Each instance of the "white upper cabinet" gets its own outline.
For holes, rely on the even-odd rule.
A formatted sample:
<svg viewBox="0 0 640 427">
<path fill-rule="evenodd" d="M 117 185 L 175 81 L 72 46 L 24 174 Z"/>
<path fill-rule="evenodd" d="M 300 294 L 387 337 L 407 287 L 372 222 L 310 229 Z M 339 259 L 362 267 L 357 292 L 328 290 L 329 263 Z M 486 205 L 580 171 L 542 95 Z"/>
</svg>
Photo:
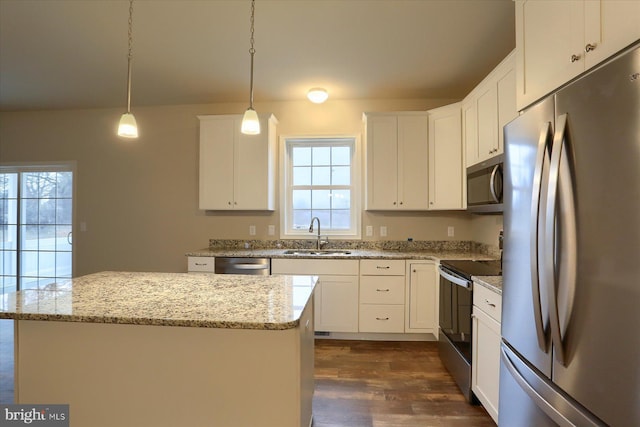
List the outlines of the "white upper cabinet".
<svg viewBox="0 0 640 427">
<path fill-rule="evenodd" d="M 367 210 L 428 210 L 428 117 L 426 112 L 398 112 L 396 113 L 365 113 L 363 118 L 365 125 L 366 153 L 366 202 L 365 206 Z"/>
<path fill-rule="evenodd" d="M 258 135 L 245 135 L 240 132 L 242 115 L 213 115 L 211 116 L 198 116 L 200 123 L 199 195 L 199 208 L 206 210 L 275 210 L 275 204 L 276 154 L 277 156 L 276 133 L 277 119 L 272 115 L 260 115 L 262 133 Z"/>
<path fill-rule="evenodd" d="M 461 107 L 460 102 L 428 111 L 429 113 L 429 210 L 446 210 L 465 209 L 463 186 L 465 169 L 463 167 L 462 142 Z"/>
<path fill-rule="evenodd" d="M 462 132 L 465 150 L 465 163 L 467 167 L 486 160 L 497 155 L 502 154 L 504 150 L 503 131 L 503 126 L 517 116 L 516 98 L 515 55 L 513 51 L 462 101 Z"/>
<path fill-rule="evenodd" d="M 634 0 L 516 0 L 517 89 L 517 108 L 521 110 L 553 91 L 567 82 L 640 38 L 640 1 Z"/>
</svg>

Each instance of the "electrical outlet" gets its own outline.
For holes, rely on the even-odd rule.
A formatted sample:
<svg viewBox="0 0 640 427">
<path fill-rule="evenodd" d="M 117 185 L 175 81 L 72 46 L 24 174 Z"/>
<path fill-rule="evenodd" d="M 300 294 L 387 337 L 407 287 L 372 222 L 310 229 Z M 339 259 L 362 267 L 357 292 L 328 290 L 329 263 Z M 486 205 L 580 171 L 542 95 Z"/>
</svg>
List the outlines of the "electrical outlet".
<svg viewBox="0 0 640 427">
<path fill-rule="evenodd" d="M 453 237 L 454 235 L 454 227 L 452 226 L 448 226 L 447 231 L 448 238 L 449 237 Z"/>
<path fill-rule="evenodd" d="M 268 235 L 272 236 L 275 235 L 275 225 L 268 225 Z"/>
<path fill-rule="evenodd" d="M 369 237 L 373 236 L 373 227 L 369 225 L 370 226 L 366 226 L 366 231 L 365 233 L 367 237 Z"/>
<path fill-rule="evenodd" d="M 387 235 L 387 227 L 385 226 L 380 226 L 380 236 L 382 237 L 386 237 Z"/>
<path fill-rule="evenodd" d="M 254 225 L 250 225 L 249 228 L 249 233 L 251 236 L 255 236 L 256 234 L 256 226 Z"/>
</svg>

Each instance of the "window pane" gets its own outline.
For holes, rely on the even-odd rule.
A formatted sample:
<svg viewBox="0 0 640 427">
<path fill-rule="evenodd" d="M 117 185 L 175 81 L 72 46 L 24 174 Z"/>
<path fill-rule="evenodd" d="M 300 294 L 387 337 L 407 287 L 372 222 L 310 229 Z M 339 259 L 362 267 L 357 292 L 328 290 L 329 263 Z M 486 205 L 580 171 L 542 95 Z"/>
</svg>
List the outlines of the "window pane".
<svg viewBox="0 0 640 427">
<path fill-rule="evenodd" d="M 311 167 L 293 167 L 293 186 L 307 185 L 311 185 Z"/>
<path fill-rule="evenodd" d="M 292 195 L 293 209 L 311 209 L 312 205 L 311 204 L 311 190 L 293 190 Z"/>
<path fill-rule="evenodd" d="M 72 198 L 72 172 L 57 172 L 57 186 L 56 197 L 61 198 Z"/>
<path fill-rule="evenodd" d="M 332 163 L 335 167 L 335 165 L 351 165 L 351 151 L 350 147 L 342 147 L 332 147 Z"/>
<path fill-rule="evenodd" d="M 7 250 L 17 250 L 17 225 L 3 225 L 2 228 L 2 237 L 1 244 L 0 248 Z"/>
<path fill-rule="evenodd" d="M 349 166 L 341 166 L 339 167 L 334 167 L 331 169 L 332 175 L 332 185 L 350 185 L 350 175 L 351 171 Z"/>
<path fill-rule="evenodd" d="M 55 224 L 55 199 L 39 199 L 39 209 L 38 216 L 40 224 Z"/>
<path fill-rule="evenodd" d="M 35 277 L 22 277 L 21 282 L 21 289 L 37 289 L 38 287 L 38 279 Z"/>
<path fill-rule="evenodd" d="M 334 190 L 332 193 L 332 209 L 350 209 L 351 206 L 350 201 L 350 197 L 351 193 L 350 190 Z"/>
<path fill-rule="evenodd" d="M 55 277 L 55 252 L 45 251 L 40 251 L 38 259 L 38 272 L 37 274 L 41 277 Z"/>
<path fill-rule="evenodd" d="M 331 194 L 330 190 L 312 190 L 312 203 L 313 209 L 331 209 L 331 198 L 330 194 Z"/>
<path fill-rule="evenodd" d="M 331 169 L 330 167 L 313 167 L 313 174 L 312 185 L 330 185 L 331 183 L 330 179 Z"/>
<path fill-rule="evenodd" d="M 72 225 L 61 225 L 63 226 L 58 225 L 56 228 L 55 250 L 60 251 L 71 251 L 72 247 L 70 243 L 72 238 L 70 234 L 72 230 Z"/>
<path fill-rule="evenodd" d="M 347 230 L 351 228 L 350 219 L 350 210 L 332 210 L 332 221 L 331 225 L 333 229 L 343 229 Z"/>
<path fill-rule="evenodd" d="M 331 164 L 331 147 L 313 147 L 313 166 L 322 166 Z"/>
<path fill-rule="evenodd" d="M 21 248 L 24 250 L 38 250 L 38 225 L 22 225 L 21 228 Z"/>
<path fill-rule="evenodd" d="M 21 254 L 21 270 L 20 275 L 25 276 L 37 276 L 38 260 L 38 252 L 34 251 L 23 251 Z"/>
<path fill-rule="evenodd" d="M 12 275 L 10 276 L 16 275 L 17 271 L 16 270 L 17 263 L 16 262 L 16 251 L 0 251 L 0 257 L 1 257 L 0 261 L 2 268 L 2 274 L 5 275 Z"/>
<path fill-rule="evenodd" d="M 38 192 L 40 198 L 55 198 L 57 191 L 57 172 L 42 172 L 39 176 L 39 194 Z"/>
<path fill-rule="evenodd" d="M 300 166 L 311 165 L 311 147 L 303 147 L 295 146 L 292 148 L 293 162 L 293 166 Z"/>
<path fill-rule="evenodd" d="M 55 250 L 55 237 L 56 239 L 55 230 L 55 225 L 40 225 L 39 228 L 39 233 L 38 237 L 39 241 L 39 245 L 38 250 Z"/>
<path fill-rule="evenodd" d="M 39 203 L 38 199 L 21 199 L 21 222 L 24 224 L 38 224 L 38 211 Z"/>
<path fill-rule="evenodd" d="M 56 209 L 55 214 L 56 218 L 55 222 L 58 224 L 72 224 L 72 199 L 56 199 Z"/>
<path fill-rule="evenodd" d="M 39 173 L 23 173 L 22 178 L 23 176 L 22 185 L 22 198 L 38 198 L 39 189 Z"/>
<path fill-rule="evenodd" d="M 71 268 L 72 263 L 71 256 L 72 256 L 71 252 L 56 252 L 56 268 L 55 277 L 63 277 L 67 278 L 72 276 Z"/>
<path fill-rule="evenodd" d="M 331 221 L 331 212 L 329 209 L 325 210 L 318 210 L 314 209 L 312 212 L 312 216 L 317 217 L 318 217 L 321 223 L 321 232 L 323 228 L 325 230 L 331 228 L 330 223 L 331 225 L 330 219 Z M 317 234 L 317 229 L 314 228 L 314 232 L 316 232 Z"/>
<path fill-rule="evenodd" d="M 292 229 L 308 229 L 312 217 L 310 210 L 293 210 L 293 222 Z"/>
</svg>

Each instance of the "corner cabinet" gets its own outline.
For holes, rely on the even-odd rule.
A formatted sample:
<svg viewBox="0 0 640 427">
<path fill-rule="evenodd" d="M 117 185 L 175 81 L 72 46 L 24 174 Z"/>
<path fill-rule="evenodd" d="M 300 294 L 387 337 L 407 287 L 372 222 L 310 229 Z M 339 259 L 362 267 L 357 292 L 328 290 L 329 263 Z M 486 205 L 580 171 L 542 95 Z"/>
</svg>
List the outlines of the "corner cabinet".
<svg viewBox="0 0 640 427">
<path fill-rule="evenodd" d="M 277 119 L 270 115 L 260 115 L 261 135 L 245 135 L 240 132 L 242 115 L 218 115 L 198 116 L 200 123 L 199 196 L 199 208 L 205 210 L 251 210 L 270 211 L 275 209 L 276 170 L 277 152 L 276 136 Z"/>
<path fill-rule="evenodd" d="M 397 112 L 395 113 L 364 113 L 363 118 L 365 131 L 366 169 L 366 193 L 365 210 L 411 210 L 416 211 L 428 209 L 428 116 L 426 112 Z"/>
<path fill-rule="evenodd" d="M 406 265 L 407 270 L 406 275 L 407 280 L 406 303 L 405 332 L 410 333 L 432 333 L 437 340 L 438 332 L 439 284 L 436 266 L 436 262 L 432 261 L 413 261 L 407 260 Z"/>
<path fill-rule="evenodd" d="M 428 162 L 429 210 L 447 210 L 466 209 L 466 204 L 463 188 L 465 170 L 463 166 L 462 143 L 461 108 L 460 103 L 456 103 L 428 111 L 428 136 L 429 157 Z"/>
<path fill-rule="evenodd" d="M 473 301 L 472 361 L 472 390 L 476 396 L 496 423 L 498 423 L 499 393 L 500 352 L 501 340 L 501 304 L 502 296 L 480 285 L 474 284 Z"/>
<path fill-rule="evenodd" d="M 511 52 L 462 102 L 462 131 L 465 150 L 465 165 L 468 167 L 503 153 L 504 147 L 503 126 L 518 116 L 516 101 L 515 53 Z"/>
<path fill-rule="evenodd" d="M 516 17 L 517 75 L 517 108 L 523 109 L 620 50 L 640 39 L 640 0 L 516 0 Z"/>
</svg>

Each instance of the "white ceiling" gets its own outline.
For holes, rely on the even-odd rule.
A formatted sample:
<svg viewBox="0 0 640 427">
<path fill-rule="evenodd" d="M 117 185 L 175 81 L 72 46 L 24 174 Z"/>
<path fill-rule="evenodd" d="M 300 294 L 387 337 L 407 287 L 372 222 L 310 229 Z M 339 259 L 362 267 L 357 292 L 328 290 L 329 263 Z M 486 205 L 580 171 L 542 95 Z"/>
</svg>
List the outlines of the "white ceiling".
<svg viewBox="0 0 640 427">
<path fill-rule="evenodd" d="M 261 101 L 301 100 L 312 85 L 328 88 L 332 99 L 392 99 L 461 98 L 515 47 L 513 0 L 257 0 L 255 16 L 255 104 L 258 109 Z M 126 105 L 127 36 L 128 0 L 0 0 L 0 111 L 39 109 L 114 107 Z M 248 101 L 249 71 L 249 0 L 138 0 L 134 2 L 132 105 L 191 104 Z"/>
</svg>

